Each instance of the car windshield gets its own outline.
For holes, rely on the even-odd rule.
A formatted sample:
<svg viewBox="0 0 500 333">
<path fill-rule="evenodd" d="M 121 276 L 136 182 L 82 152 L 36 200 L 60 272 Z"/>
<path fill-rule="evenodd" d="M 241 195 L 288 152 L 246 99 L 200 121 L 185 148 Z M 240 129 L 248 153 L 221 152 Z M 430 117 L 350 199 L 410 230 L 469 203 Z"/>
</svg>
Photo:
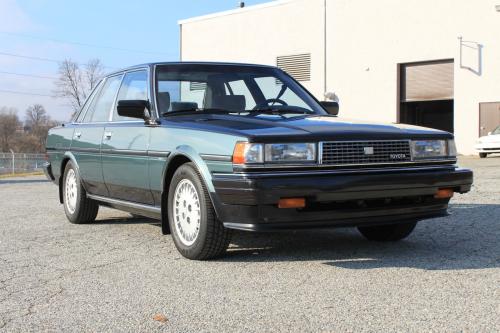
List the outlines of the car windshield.
<svg viewBox="0 0 500 333">
<path fill-rule="evenodd" d="M 497 127 L 490 133 L 494 135 L 500 134 L 500 126 Z"/>
<path fill-rule="evenodd" d="M 314 98 L 289 76 L 277 68 L 258 66 L 236 65 L 192 64 L 172 64 L 158 66 L 156 73 L 156 89 L 159 114 L 163 116 L 168 116 L 198 112 L 234 114 L 244 116 L 263 117 L 280 119 L 308 115 L 323 115 L 327 114 Z"/>
</svg>

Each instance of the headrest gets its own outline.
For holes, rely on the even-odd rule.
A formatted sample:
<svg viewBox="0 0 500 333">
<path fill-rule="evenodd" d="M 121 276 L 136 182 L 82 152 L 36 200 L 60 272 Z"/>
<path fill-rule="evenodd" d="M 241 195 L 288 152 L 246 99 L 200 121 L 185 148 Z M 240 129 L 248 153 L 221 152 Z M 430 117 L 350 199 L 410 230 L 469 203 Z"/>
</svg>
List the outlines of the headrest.
<svg viewBox="0 0 500 333">
<path fill-rule="evenodd" d="M 244 111 L 246 107 L 246 99 L 244 95 L 223 95 L 221 96 L 214 96 L 213 99 L 212 107 L 232 111 Z"/>
<path fill-rule="evenodd" d="M 187 111 L 194 110 L 198 109 L 198 104 L 195 102 L 172 102 L 171 105 L 172 106 L 171 111 Z"/>
</svg>

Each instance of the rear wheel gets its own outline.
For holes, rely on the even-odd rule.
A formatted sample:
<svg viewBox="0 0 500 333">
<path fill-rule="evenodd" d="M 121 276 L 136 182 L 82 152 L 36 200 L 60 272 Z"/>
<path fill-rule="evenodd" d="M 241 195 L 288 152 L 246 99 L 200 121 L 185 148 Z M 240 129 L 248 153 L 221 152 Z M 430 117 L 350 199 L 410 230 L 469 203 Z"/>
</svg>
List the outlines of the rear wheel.
<svg viewBox="0 0 500 333">
<path fill-rule="evenodd" d="M 412 232 L 416 226 L 417 222 L 405 222 L 407 223 L 402 223 L 383 225 L 374 226 L 358 227 L 359 232 L 367 239 L 373 241 L 397 241 L 405 238 L 409 236 Z"/>
<path fill-rule="evenodd" d="M 226 229 L 217 218 L 207 190 L 195 166 L 191 163 L 186 163 L 177 169 L 172 179 L 169 190 L 168 199 L 168 214 L 171 233 L 176 247 L 181 254 L 188 259 L 201 260 L 211 259 L 222 255 L 226 250 L 229 244 L 231 236 L 231 230 Z"/>
<path fill-rule="evenodd" d="M 87 198 L 86 192 L 81 183 L 81 180 L 75 167 L 70 160 L 66 165 L 62 182 L 63 202 L 65 213 L 68 219 L 71 223 L 78 224 L 93 222 L 97 216 L 99 205 L 93 200 Z"/>
<path fill-rule="evenodd" d="M 479 153 L 479 157 L 482 158 L 486 158 L 487 157 L 487 153 Z"/>
</svg>

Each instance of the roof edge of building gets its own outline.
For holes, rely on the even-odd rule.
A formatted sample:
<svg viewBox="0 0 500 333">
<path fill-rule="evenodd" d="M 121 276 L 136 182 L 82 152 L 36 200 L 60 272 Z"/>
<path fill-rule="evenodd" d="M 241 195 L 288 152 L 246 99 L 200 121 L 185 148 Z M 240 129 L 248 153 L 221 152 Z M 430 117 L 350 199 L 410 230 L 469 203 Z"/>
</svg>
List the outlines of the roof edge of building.
<svg viewBox="0 0 500 333">
<path fill-rule="evenodd" d="M 249 6 L 214 13 L 205 15 L 198 16 L 186 19 L 178 20 L 178 24 L 181 25 L 188 23 L 196 22 L 210 19 L 219 17 L 226 16 L 243 13 L 255 10 L 284 5 L 295 1 L 297 0 L 276 0 L 270 2 Z"/>
</svg>

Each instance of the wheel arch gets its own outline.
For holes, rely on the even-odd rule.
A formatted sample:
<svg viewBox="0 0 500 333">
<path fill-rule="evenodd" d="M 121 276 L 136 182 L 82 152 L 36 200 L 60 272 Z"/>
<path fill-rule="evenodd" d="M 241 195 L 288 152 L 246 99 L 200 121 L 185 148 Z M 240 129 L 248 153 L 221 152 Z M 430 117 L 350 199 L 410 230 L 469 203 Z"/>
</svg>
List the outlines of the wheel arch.
<svg viewBox="0 0 500 333">
<path fill-rule="evenodd" d="M 64 177 L 64 171 L 68 162 L 71 161 L 74 166 L 79 177 L 80 175 L 78 164 L 74 155 L 70 152 L 66 152 L 63 156 L 61 161 L 60 170 L 60 175 L 58 183 L 59 195 L 59 200 L 62 205 L 63 201 L 62 184 Z M 82 184 L 85 189 L 85 185 L 83 181 Z"/>
<path fill-rule="evenodd" d="M 189 146 L 179 146 L 174 153 L 170 155 L 165 168 L 162 179 L 162 196 L 161 198 L 162 202 L 161 206 L 162 224 L 162 231 L 165 235 L 169 233 L 168 216 L 166 200 L 168 199 L 169 188 L 171 183 L 171 180 L 176 170 L 184 164 L 189 163 L 193 163 L 201 177 L 201 179 L 205 186 L 209 194 L 213 206 L 218 217 L 220 217 L 219 212 L 220 212 L 219 201 L 212 182 L 212 176 L 205 162 L 193 148 Z"/>
</svg>

